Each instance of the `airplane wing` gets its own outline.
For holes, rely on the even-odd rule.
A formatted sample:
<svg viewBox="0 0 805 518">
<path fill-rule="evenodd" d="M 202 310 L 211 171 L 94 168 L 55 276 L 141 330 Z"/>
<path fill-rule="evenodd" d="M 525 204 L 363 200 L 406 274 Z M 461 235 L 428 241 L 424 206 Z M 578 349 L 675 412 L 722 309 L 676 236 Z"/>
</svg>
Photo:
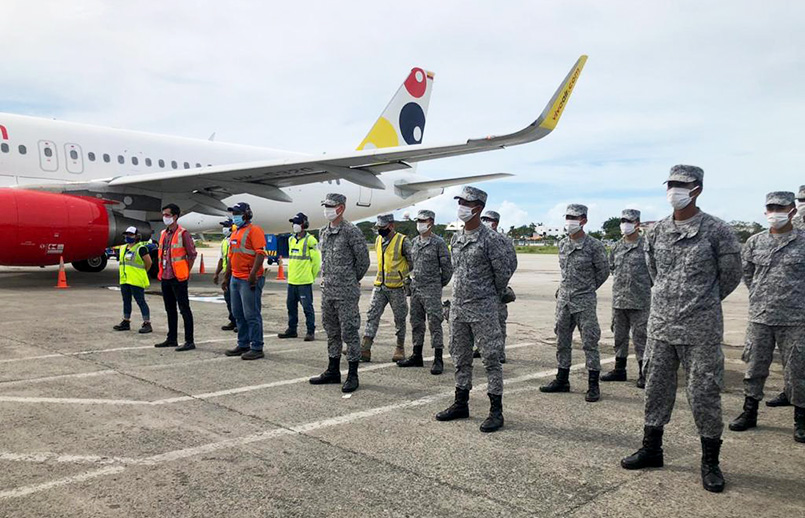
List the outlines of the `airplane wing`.
<svg viewBox="0 0 805 518">
<path fill-rule="evenodd" d="M 413 193 L 460 185 L 464 185 L 470 183 L 486 181 L 514 176 L 513 174 L 505 173 L 494 173 L 492 174 L 486 174 L 471 176 L 458 177 L 418 182 L 400 182 L 395 184 L 396 188 L 404 192 Z"/>
</svg>

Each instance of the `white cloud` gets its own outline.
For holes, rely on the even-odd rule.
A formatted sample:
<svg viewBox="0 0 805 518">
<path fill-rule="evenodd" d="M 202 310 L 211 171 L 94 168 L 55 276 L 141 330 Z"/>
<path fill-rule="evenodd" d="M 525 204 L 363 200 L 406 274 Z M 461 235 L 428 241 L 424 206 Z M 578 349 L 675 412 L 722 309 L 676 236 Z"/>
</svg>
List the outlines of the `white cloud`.
<svg viewBox="0 0 805 518">
<path fill-rule="evenodd" d="M 507 229 L 512 226 L 517 227 L 530 224 L 532 221 L 528 212 L 520 207 L 515 203 L 505 200 L 497 207 L 493 206 L 489 208 L 495 210 L 500 214 L 501 218 L 500 224 L 502 228 Z"/>
</svg>

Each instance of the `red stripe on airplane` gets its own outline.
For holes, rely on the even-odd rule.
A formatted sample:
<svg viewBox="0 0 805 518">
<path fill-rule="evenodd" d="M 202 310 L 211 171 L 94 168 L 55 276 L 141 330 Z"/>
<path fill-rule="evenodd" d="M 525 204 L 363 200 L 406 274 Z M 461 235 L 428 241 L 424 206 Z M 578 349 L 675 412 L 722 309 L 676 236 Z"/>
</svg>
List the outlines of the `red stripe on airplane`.
<svg viewBox="0 0 805 518">
<path fill-rule="evenodd" d="M 4 140 L 8 140 L 8 134 L 7 130 L 5 126 L 0 125 L 0 134 L 2 135 L 2 139 Z"/>
</svg>

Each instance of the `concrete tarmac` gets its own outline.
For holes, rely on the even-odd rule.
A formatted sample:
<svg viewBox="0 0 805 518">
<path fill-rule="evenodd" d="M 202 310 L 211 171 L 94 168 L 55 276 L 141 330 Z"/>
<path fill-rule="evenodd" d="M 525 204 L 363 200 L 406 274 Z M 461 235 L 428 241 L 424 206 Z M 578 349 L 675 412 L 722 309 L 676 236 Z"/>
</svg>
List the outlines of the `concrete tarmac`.
<svg viewBox="0 0 805 518">
<path fill-rule="evenodd" d="M 793 442 L 793 409 L 761 406 L 759 428 L 741 434 L 726 430 L 721 458 L 728 485 L 724 494 L 709 494 L 700 487 L 700 444 L 682 386 L 665 437 L 665 469 L 631 472 L 620 469 L 619 460 L 639 448 L 642 435 L 643 392 L 635 387 L 636 361 L 629 361 L 629 383 L 602 383 L 602 400 L 595 404 L 585 403 L 586 375 L 581 345 L 575 342 L 571 394 L 543 395 L 537 388 L 555 374 L 554 295 L 559 279 L 557 256 L 519 255 L 520 266 L 511 284 L 519 297 L 510 307 L 504 401 L 505 429 L 490 435 L 477 430 L 488 410 L 483 366 L 476 364 L 469 420 L 440 424 L 432 416 L 452 402 L 452 362 L 446 357 L 446 374 L 433 377 L 427 368 L 402 369 L 389 362 L 395 339 L 390 310 L 383 317 L 371 364 L 361 364 L 359 390 L 346 398 L 335 385 L 312 387 L 306 380 L 326 368 L 326 336 L 319 326 L 316 342 L 275 339 L 286 326 L 285 283 L 271 280 L 263 293 L 267 359 L 250 362 L 222 356 L 235 342 L 233 333 L 221 331 L 227 313 L 209 273 L 190 280 L 198 350 L 182 353 L 152 347 L 164 338 L 166 323 L 158 285 L 148 291 L 155 333 L 113 332 L 122 310 L 115 263 L 99 274 L 83 274 L 67 268 L 69 290 L 55 290 L 56 268 L 0 268 L 0 516 L 28 517 L 163 516 L 373 516 L 637 516 L 805 516 L 805 445 Z M 741 412 L 743 364 L 740 360 L 747 313 L 747 292 L 743 285 L 726 300 L 724 419 L 728 422 Z M 599 290 L 598 312 L 603 331 L 601 349 L 605 372 L 613 363 L 610 281 Z M 767 384 L 767 398 L 778 394 L 783 384 L 778 357 Z M 362 315 L 369 304 L 373 268 L 363 282 Z M 207 272 L 215 269 L 215 250 L 204 250 Z M 136 304 L 132 327 L 140 327 Z"/>
</svg>

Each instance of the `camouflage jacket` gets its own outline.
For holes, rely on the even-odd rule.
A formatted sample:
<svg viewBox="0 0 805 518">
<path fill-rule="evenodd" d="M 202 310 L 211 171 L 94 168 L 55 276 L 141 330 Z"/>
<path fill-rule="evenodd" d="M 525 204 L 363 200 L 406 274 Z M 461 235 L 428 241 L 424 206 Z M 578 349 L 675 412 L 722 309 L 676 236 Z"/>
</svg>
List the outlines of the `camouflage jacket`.
<svg viewBox="0 0 805 518">
<path fill-rule="evenodd" d="M 411 253 L 413 259 L 411 267 L 411 287 L 415 290 L 431 289 L 440 292 L 442 288 L 449 283 L 453 275 L 453 268 L 447 244 L 440 236 L 432 235 L 426 240 L 419 235 L 412 240 Z"/>
<path fill-rule="evenodd" d="M 633 309 L 646 310 L 650 307 L 652 282 L 646 262 L 644 247 L 644 237 L 640 235 L 634 243 L 622 238 L 611 250 L 609 256 L 609 266 L 613 276 L 613 297 L 612 308 L 617 309 Z"/>
<path fill-rule="evenodd" d="M 560 285 L 557 294 L 557 304 L 561 307 L 567 305 L 572 313 L 577 313 L 595 306 L 596 302 L 596 291 L 607 279 L 609 275 L 609 269 L 605 247 L 601 242 L 586 234 L 581 240 L 575 241 L 566 236 L 559 242 L 559 259 L 561 274 Z"/>
<path fill-rule="evenodd" d="M 805 231 L 805 214 L 801 214 L 797 213 L 794 218 L 792 222 L 795 229 L 801 230 Z"/>
<path fill-rule="evenodd" d="M 319 246 L 322 257 L 322 296 L 333 299 L 342 299 L 360 296 L 360 282 L 368 270 L 370 263 L 368 247 L 362 232 L 353 223 L 343 220 L 339 225 L 334 226 L 328 225 L 320 230 Z"/>
</svg>

